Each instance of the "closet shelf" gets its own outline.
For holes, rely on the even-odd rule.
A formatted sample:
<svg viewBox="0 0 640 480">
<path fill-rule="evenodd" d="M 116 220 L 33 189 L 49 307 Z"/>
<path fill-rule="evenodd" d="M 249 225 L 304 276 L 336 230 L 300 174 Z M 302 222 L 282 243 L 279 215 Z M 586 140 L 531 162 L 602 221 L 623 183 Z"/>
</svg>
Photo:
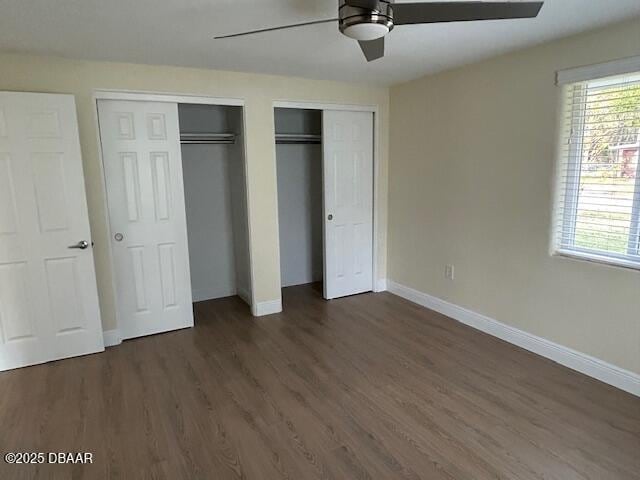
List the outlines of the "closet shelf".
<svg viewBox="0 0 640 480">
<path fill-rule="evenodd" d="M 180 144 L 235 144 L 237 134 L 233 133 L 180 133 Z"/>
<path fill-rule="evenodd" d="M 291 134 L 277 133 L 275 137 L 276 137 L 276 144 L 322 144 L 322 136 L 318 134 Z"/>
</svg>

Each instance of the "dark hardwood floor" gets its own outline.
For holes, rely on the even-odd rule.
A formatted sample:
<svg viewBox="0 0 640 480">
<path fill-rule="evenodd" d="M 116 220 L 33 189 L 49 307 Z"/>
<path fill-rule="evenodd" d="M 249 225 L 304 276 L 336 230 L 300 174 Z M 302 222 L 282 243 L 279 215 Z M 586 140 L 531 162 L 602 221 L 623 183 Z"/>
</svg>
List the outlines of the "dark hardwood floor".
<svg viewBox="0 0 640 480">
<path fill-rule="evenodd" d="M 316 287 L 304 286 L 284 290 L 285 313 L 255 319 L 237 297 L 196 304 L 196 328 L 130 341 L 99 354 L 0 374 L 0 451 L 94 452 L 93 465 L 0 465 L 0 479 L 215 479 L 474 479 L 640 479 L 640 399 L 512 346 L 387 293 L 361 295 L 325 303 Z"/>
</svg>

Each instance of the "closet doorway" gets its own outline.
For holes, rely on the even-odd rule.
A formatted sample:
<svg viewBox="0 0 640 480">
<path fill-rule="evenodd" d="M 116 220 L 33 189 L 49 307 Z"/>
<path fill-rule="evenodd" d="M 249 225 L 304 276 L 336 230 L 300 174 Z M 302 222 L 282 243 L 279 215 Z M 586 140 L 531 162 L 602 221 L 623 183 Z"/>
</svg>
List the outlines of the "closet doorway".
<svg viewBox="0 0 640 480">
<path fill-rule="evenodd" d="M 97 99 L 97 106 L 109 217 L 119 332 L 123 339 L 138 337 L 193 326 L 193 302 L 238 294 L 250 304 L 251 292 L 243 126 L 243 110 L 241 106 L 209 104 L 201 100 L 190 102 L 188 97 L 178 99 L 155 95 L 150 100 L 138 99 L 136 94 L 123 94 L 126 99 L 121 99 L 115 98 Z"/>
<path fill-rule="evenodd" d="M 274 113 L 277 172 L 281 274 L 282 287 L 322 281 L 324 298 L 330 299 L 372 291 L 374 274 L 374 115 L 373 111 L 357 111 L 275 106 Z"/>
<path fill-rule="evenodd" d="M 242 107 L 189 104 L 179 104 L 179 114 L 183 177 L 191 277 L 192 299 L 196 302 L 237 295 L 250 304 L 250 290 L 248 228 L 244 148 L 242 138 Z"/>
<path fill-rule="evenodd" d="M 280 256 L 281 278 L 281 286 L 286 287 L 323 281 L 323 256 L 322 151 L 322 112 L 318 110 L 276 108 L 275 113 L 276 147 Z"/>
</svg>

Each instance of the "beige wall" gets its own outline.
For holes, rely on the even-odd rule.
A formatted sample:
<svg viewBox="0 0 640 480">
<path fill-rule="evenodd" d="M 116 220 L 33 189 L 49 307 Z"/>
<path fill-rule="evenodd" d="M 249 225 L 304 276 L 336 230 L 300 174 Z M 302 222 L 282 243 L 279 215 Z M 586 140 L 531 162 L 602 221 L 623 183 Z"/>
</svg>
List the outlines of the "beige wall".
<svg viewBox="0 0 640 480">
<path fill-rule="evenodd" d="M 486 315 L 497 320 L 635 372 L 640 372 L 640 272 L 558 257 L 549 257 L 550 230 L 559 91 L 554 85 L 555 70 L 640 54 L 640 19 L 595 32 L 558 41 L 391 88 L 389 195 L 389 279 Z M 444 271 L 446 263 L 455 264 L 455 281 L 445 280 Z"/>
<path fill-rule="evenodd" d="M 108 256 L 107 215 L 104 202 L 104 189 L 98 148 L 96 123 L 92 96 L 94 89 L 114 89 L 165 92 L 243 98 L 246 106 L 246 130 L 250 225 L 254 240 L 251 245 L 254 268 L 254 296 L 259 303 L 280 298 L 280 287 L 274 130 L 272 101 L 285 100 L 370 105 L 378 105 L 380 118 L 378 203 L 377 208 L 379 227 L 376 233 L 380 248 L 377 263 L 380 278 L 386 274 L 386 218 L 388 130 L 388 89 L 358 85 L 284 77 L 206 70 L 156 66 L 77 61 L 48 57 L 0 54 L 0 90 L 64 93 L 72 94 L 76 97 L 92 235 L 96 243 L 95 255 L 103 325 L 106 330 L 116 328 L 116 322 L 112 284 L 113 275 Z"/>
</svg>

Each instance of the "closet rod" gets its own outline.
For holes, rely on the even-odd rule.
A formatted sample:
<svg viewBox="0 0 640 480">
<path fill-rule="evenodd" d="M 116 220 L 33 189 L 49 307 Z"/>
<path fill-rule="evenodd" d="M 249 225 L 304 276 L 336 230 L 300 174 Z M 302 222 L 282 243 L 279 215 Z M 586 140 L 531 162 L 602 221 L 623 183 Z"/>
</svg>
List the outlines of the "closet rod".
<svg viewBox="0 0 640 480">
<path fill-rule="evenodd" d="M 276 144 L 322 144 L 322 136 L 318 134 L 276 134 Z"/>
<path fill-rule="evenodd" d="M 180 138 L 181 144 L 234 144 L 236 140 L 236 133 L 181 133 Z"/>
</svg>

